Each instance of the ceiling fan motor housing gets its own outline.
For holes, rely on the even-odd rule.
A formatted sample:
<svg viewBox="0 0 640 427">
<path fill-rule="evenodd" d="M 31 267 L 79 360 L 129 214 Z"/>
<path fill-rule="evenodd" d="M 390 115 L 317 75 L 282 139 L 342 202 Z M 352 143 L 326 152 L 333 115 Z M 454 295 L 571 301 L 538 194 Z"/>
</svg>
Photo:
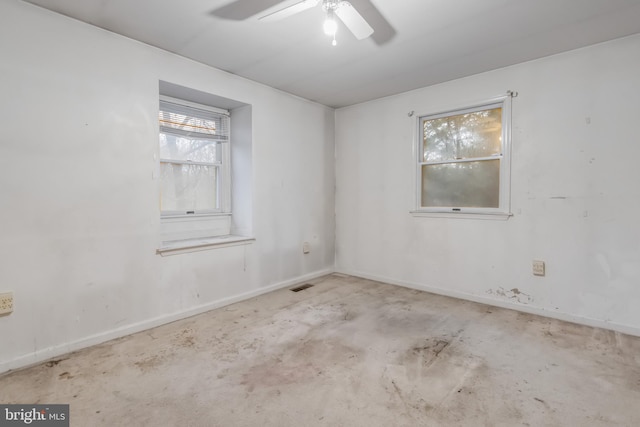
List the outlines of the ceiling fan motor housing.
<svg viewBox="0 0 640 427">
<path fill-rule="evenodd" d="M 344 0 L 323 0 L 322 7 L 322 9 L 326 12 L 333 11 L 337 10 L 341 3 L 344 3 Z"/>
</svg>

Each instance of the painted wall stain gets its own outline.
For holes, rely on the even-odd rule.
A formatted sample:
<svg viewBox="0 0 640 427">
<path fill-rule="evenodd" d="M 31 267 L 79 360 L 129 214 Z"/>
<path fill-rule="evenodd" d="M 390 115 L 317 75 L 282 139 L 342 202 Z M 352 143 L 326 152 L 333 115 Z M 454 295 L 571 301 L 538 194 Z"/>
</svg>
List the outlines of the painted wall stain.
<svg viewBox="0 0 640 427">
<path fill-rule="evenodd" d="M 523 304 L 527 304 L 533 302 L 533 298 L 528 294 L 521 291 L 517 288 L 513 288 L 510 290 L 506 290 L 500 286 L 497 290 L 490 289 L 486 292 L 490 295 L 495 295 L 504 298 L 511 299 Z"/>
</svg>

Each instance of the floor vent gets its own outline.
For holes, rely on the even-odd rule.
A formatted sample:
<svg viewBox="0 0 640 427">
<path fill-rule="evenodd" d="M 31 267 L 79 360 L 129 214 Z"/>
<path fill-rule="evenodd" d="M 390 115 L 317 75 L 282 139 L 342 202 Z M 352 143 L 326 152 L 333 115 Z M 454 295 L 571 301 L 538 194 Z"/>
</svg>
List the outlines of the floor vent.
<svg viewBox="0 0 640 427">
<path fill-rule="evenodd" d="M 314 286 L 315 285 L 309 284 L 306 284 L 299 286 L 295 288 L 289 289 L 294 292 L 299 292 L 303 290 L 307 289 Z"/>
</svg>

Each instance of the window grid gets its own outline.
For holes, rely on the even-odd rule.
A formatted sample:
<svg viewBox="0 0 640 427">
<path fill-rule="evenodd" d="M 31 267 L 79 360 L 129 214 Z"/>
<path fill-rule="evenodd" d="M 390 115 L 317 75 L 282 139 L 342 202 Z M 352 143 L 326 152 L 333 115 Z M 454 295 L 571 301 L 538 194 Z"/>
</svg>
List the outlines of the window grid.
<svg viewBox="0 0 640 427">
<path fill-rule="evenodd" d="M 472 107 L 429 115 L 423 115 L 418 118 L 416 197 L 417 212 L 430 213 L 478 213 L 487 214 L 498 213 L 503 214 L 509 212 L 510 150 L 510 97 L 503 97 Z"/>
<path fill-rule="evenodd" d="M 162 216 L 175 216 L 229 213 L 229 150 L 228 146 L 229 136 L 229 112 L 161 96 L 159 116 L 160 170 L 160 206 Z"/>
</svg>

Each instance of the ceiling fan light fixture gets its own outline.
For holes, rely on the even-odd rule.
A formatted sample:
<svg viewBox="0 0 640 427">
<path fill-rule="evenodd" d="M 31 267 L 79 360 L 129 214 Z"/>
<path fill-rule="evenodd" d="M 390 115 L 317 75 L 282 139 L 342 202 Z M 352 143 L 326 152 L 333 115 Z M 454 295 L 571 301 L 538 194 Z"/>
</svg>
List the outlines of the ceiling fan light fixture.
<svg viewBox="0 0 640 427">
<path fill-rule="evenodd" d="M 327 10 L 327 15 L 325 20 L 323 24 L 323 29 L 325 34 L 330 36 L 334 36 L 334 38 L 337 31 L 337 22 L 335 18 L 335 14 L 333 10 Z"/>
</svg>

